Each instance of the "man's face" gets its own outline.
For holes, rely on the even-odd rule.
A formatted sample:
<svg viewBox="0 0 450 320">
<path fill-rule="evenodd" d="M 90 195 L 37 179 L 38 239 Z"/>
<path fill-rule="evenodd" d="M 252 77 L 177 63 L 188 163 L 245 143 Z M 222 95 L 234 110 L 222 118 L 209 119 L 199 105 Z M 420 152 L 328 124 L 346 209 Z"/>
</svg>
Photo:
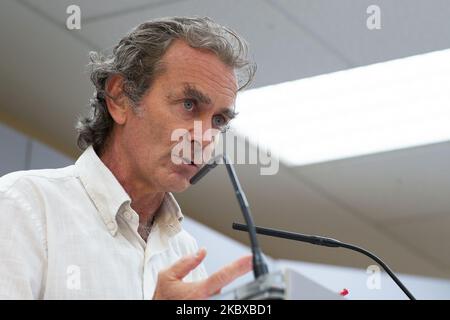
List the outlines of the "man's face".
<svg viewBox="0 0 450 320">
<path fill-rule="evenodd" d="M 150 88 L 141 101 L 140 108 L 136 114 L 129 112 L 122 131 L 121 146 L 130 162 L 130 170 L 144 185 L 152 188 L 157 191 L 166 191 L 179 192 L 185 190 L 189 185 L 189 180 L 198 170 L 199 165 L 185 164 L 175 164 L 172 160 L 172 149 L 181 141 L 171 141 L 171 134 L 178 129 L 186 129 L 190 134 L 192 143 L 194 147 L 194 139 L 201 143 L 201 147 L 205 148 L 211 141 L 201 141 L 197 131 L 194 137 L 194 121 L 201 121 L 202 127 L 202 134 L 209 129 L 222 129 L 234 115 L 234 106 L 237 90 L 236 78 L 233 69 L 227 66 L 212 52 L 205 50 L 192 48 L 183 41 L 176 40 L 168 49 L 162 59 L 166 70 L 155 78 Z"/>
</svg>

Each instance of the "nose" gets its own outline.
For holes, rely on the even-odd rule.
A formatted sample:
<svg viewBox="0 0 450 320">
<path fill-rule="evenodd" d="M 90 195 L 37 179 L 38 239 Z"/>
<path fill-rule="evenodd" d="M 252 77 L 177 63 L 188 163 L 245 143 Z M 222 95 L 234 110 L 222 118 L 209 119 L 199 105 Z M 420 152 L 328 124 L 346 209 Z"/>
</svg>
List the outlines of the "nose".
<svg viewBox="0 0 450 320">
<path fill-rule="evenodd" d="M 200 165 L 209 160 L 209 159 L 214 148 L 214 141 L 216 137 L 220 132 L 220 131 L 211 127 L 212 119 L 205 120 L 199 121 L 194 124 L 193 133 L 191 133 L 191 159 L 193 159 L 195 164 Z M 209 154 L 203 154 L 207 152 Z"/>
</svg>

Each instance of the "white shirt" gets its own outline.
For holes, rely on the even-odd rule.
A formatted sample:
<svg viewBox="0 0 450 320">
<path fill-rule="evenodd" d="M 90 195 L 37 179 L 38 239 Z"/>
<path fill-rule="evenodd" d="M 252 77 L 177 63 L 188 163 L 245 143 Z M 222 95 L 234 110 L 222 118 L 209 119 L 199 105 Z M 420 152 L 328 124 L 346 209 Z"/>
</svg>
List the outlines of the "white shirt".
<svg viewBox="0 0 450 320">
<path fill-rule="evenodd" d="M 195 239 L 181 228 L 182 213 L 172 194 L 168 192 L 155 216 L 153 227 L 146 243 L 138 233 L 139 215 L 130 207 L 131 199 L 110 171 L 97 156 L 93 148 L 89 147 L 72 166 L 59 169 L 23 171 L 12 173 L 0 178 L 0 299 L 152 299 L 159 271 L 171 265 L 184 255 L 195 253 L 198 249 Z M 206 278 L 204 266 L 200 265 L 186 277 L 184 281 L 196 281 Z"/>
</svg>

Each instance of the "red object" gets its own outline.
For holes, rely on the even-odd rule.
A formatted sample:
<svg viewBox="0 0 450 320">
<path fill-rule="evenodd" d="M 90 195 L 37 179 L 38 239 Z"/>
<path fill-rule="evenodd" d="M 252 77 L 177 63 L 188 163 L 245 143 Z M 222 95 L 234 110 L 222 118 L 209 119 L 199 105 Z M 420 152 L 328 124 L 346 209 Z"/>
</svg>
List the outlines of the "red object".
<svg viewBox="0 0 450 320">
<path fill-rule="evenodd" d="M 345 296 L 348 295 L 349 292 L 345 287 L 340 293 L 341 296 Z"/>
</svg>

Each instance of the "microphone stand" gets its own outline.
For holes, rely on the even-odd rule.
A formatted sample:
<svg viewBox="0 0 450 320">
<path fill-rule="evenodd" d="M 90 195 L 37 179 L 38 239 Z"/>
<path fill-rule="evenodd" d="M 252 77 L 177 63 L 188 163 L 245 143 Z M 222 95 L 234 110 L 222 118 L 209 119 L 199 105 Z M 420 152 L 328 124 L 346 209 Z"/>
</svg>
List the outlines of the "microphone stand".
<svg viewBox="0 0 450 320">
<path fill-rule="evenodd" d="M 248 202 L 239 181 L 233 166 L 226 154 L 214 158 L 213 160 L 203 166 L 190 180 L 190 184 L 195 184 L 211 170 L 216 167 L 221 157 L 226 167 L 227 172 L 231 181 L 244 218 L 248 227 L 249 234 L 253 259 L 253 270 L 255 281 L 234 291 L 234 299 L 284 299 L 285 289 L 283 278 L 278 274 L 269 274 L 267 265 L 263 257 L 262 252 L 257 239 L 255 226 L 253 220 Z"/>
</svg>

